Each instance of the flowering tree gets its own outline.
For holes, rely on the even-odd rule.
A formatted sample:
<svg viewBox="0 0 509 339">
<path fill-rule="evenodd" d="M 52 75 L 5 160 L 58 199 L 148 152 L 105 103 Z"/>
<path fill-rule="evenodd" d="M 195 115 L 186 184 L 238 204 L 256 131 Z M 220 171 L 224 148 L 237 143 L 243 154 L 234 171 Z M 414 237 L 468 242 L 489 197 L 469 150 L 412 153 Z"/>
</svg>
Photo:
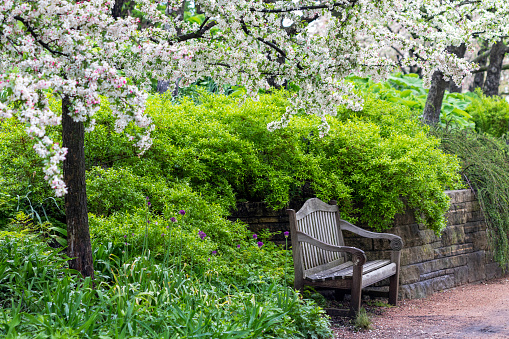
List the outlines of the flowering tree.
<svg viewBox="0 0 509 339">
<path fill-rule="evenodd" d="M 459 58 L 464 58 L 466 54 L 472 54 L 477 42 L 481 41 L 485 44 L 493 44 L 490 60 L 490 67 L 480 68 L 476 67 L 472 68 L 472 72 L 489 71 L 486 82 L 489 96 L 496 90 L 497 94 L 504 53 L 508 51 L 502 40 L 509 35 L 509 2 L 497 0 L 478 0 L 474 1 L 456 0 L 444 0 L 431 3 L 423 3 L 413 14 L 415 20 L 419 22 L 430 34 L 423 34 L 417 35 L 404 27 L 391 25 L 393 30 L 412 37 L 415 41 L 427 46 L 433 46 L 439 50 L 445 50 Z M 441 63 L 432 74 L 430 87 L 423 115 L 423 121 L 432 125 L 439 121 L 444 92 L 448 87 L 451 92 L 460 92 L 461 77 L 450 77 L 447 63 Z M 430 55 L 423 55 L 416 48 L 407 52 L 422 60 L 429 60 Z M 482 62 L 491 52 L 480 54 L 482 55 L 470 61 L 473 63 Z M 444 35 L 451 35 L 445 39 Z M 399 55 L 404 56 L 399 50 Z"/>
<path fill-rule="evenodd" d="M 292 114 L 303 112 L 317 116 L 321 121 L 318 128 L 322 137 L 328 130 L 326 115 L 336 115 L 336 105 L 345 105 L 355 110 L 362 109 L 362 99 L 354 94 L 353 86 L 343 79 L 351 73 L 380 80 L 389 75 L 397 65 L 395 61 L 378 53 L 386 46 L 396 45 L 403 51 L 413 49 L 426 58 L 409 56 L 399 61 L 422 68 L 425 82 L 429 84 L 432 72 L 439 67 L 446 76 L 457 82 L 471 70 L 472 64 L 445 51 L 445 46 L 467 43 L 472 32 L 466 24 L 460 31 L 450 25 L 446 33 L 433 30 L 415 14 L 425 4 L 432 4 L 433 0 L 331 0 L 273 1 L 223 0 L 193 1 L 202 14 L 192 13 L 186 17 L 181 0 L 170 0 L 162 5 L 152 0 L 137 0 L 136 8 L 148 23 L 141 30 L 138 19 L 120 15 L 118 5 L 107 0 L 91 0 L 80 2 L 69 0 L 4 0 L 0 5 L 0 89 L 4 94 L 0 107 L 0 119 L 15 117 L 26 124 L 26 132 L 37 140 L 35 150 L 45 161 L 44 173 L 57 196 L 64 195 L 68 230 L 68 255 L 73 259 L 69 264 L 86 276 L 93 275 L 86 202 L 84 154 L 84 132 L 94 127 L 94 114 L 99 108 L 102 97 L 109 101 L 113 114 L 117 116 L 116 128 L 119 133 L 127 127 L 139 132 L 129 136 L 142 154 L 150 145 L 151 120 L 144 114 L 145 90 L 152 79 L 189 84 L 207 75 L 220 84 L 237 84 L 245 87 L 247 96 L 256 98 L 259 89 L 269 89 L 268 77 L 277 84 L 292 83 L 297 89 L 290 99 L 290 105 L 281 120 L 267 125 L 270 130 L 286 126 Z M 436 42 L 432 47 L 387 29 L 389 24 L 399 24 L 414 36 L 425 37 Z M 48 125 L 61 125 L 63 144 L 59 146 L 45 134 Z M 48 102 L 48 92 L 61 97 L 62 113 L 51 111 Z M 329 19 L 321 34 L 315 34 L 310 28 L 316 20 L 325 16 Z M 63 177 L 58 167 L 63 160 Z"/>
</svg>

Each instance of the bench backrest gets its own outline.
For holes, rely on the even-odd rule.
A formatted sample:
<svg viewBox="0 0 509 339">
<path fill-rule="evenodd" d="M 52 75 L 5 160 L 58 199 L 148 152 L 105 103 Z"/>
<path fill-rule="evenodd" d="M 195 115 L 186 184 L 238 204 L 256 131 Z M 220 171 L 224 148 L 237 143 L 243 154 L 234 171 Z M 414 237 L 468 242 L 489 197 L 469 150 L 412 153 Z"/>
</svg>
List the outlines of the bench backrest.
<svg viewBox="0 0 509 339">
<path fill-rule="evenodd" d="M 344 246 L 344 242 L 340 226 L 340 216 L 338 207 L 333 200 L 331 204 L 327 204 L 317 198 L 313 198 L 308 200 L 296 214 L 293 222 L 297 231 L 303 232 L 325 243 L 338 246 Z M 303 270 L 306 271 L 312 268 L 343 258 L 343 253 L 326 251 L 304 242 L 300 244 L 300 256 Z"/>
</svg>

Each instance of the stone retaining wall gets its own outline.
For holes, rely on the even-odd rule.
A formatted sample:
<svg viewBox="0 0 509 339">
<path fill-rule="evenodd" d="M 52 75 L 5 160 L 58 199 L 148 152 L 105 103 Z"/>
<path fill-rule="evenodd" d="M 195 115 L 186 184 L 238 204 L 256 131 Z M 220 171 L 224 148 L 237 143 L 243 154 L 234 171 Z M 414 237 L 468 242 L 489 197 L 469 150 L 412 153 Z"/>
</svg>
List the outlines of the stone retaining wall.
<svg viewBox="0 0 509 339">
<path fill-rule="evenodd" d="M 445 192 L 451 197 L 451 208 L 447 214 L 448 223 L 440 238 L 434 232 L 416 223 L 411 211 L 396 216 L 393 229 L 386 231 L 401 236 L 404 243 L 401 258 L 400 285 L 400 297 L 405 299 L 422 298 L 438 291 L 473 282 L 478 282 L 499 277 L 503 272 L 499 265 L 494 261 L 488 246 L 486 230 L 486 224 L 472 190 L 458 190 Z M 288 217 L 285 210 L 274 211 L 269 209 L 262 203 L 239 203 L 236 211 L 232 213 L 231 220 L 240 219 L 250 225 L 250 229 L 254 232 L 265 230 L 281 233 L 275 235 L 272 240 L 279 244 L 285 242 L 282 232 L 289 230 Z M 345 233 L 345 244 L 350 246 L 358 247 L 364 250 L 369 260 L 381 258 L 388 258 L 390 254 L 386 240 L 380 240 L 360 238 Z M 370 289 L 384 292 L 388 290 L 387 283 L 383 281 Z M 297 210 L 301 206 L 289 206 Z"/>
</svg>

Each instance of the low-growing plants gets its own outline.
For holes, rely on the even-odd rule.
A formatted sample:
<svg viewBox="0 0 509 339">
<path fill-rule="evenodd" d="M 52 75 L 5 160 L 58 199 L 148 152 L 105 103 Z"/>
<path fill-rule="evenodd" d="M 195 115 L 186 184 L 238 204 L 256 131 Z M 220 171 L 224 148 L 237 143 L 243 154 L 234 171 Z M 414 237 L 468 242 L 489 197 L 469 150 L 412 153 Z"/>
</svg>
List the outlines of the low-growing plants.
<svg viewBox="0 0 509 339">
<path fill-rule="evenodd" d="M 196 337 L 229 338 L 327 338 L 332 336 L 325 313 L 311 302 L 302 300 L 296 292 L 264 276 L 254 277 L 245 285 L 229 285 L 208 271 L 201 275 L 180 271 L 174 263 L 162 265 L 150 255 L 116 257 L 111 246 L 95 245 L 94 254 L 98 273 L 94 282 L 89 278 L 81 279 L 71 271 L 65 269 L 66 257 L 33 237 L 2 233 L 0 237 L 0 291 L 2 295 L 0 309 L 0 336 L 9 337 L 38 338 L 46 337 L 57 338 L 185 338 Z"/>
<path fill-rule="evenodd" d="M 487 97 L 478 88 L 475 92 L 453 93 L 446 91 L 443 101 L 440 119 L 438 126 L 442 128 L 463 130 L 464 129 L 473 130 L 499 137 L 507 133 L 509 126 L 509 103 L 499 96 Z M 379 99 L 407 107 L 417 115 L 421 117 L 426 101 L 428 90 L 423 87 L 423 81 L 415 74 L 407 74 L 395 73 L 384 82 L 374 83 L 371 79 L 352 76 L 348 78 L 363 95 L 373 95 Z"/>
<path fill-rule="evenodd" d="M 371 321 L 365 309 L 361 307 L 359 311 L 356 315 L 353 321 L 353 322 L 355 329 L 365 331 L 365 330 L 369 330 L 371 327 Z"/>
</svg>

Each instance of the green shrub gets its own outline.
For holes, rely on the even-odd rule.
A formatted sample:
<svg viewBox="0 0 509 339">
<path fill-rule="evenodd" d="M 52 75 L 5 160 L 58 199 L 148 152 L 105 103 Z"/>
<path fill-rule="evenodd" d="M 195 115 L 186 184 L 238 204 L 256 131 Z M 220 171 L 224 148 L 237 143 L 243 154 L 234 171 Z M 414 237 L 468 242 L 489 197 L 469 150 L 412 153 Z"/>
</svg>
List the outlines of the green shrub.
<svg viewBox="0 0 509 339">
<path fill-rule="evenodd" d="M 227 183 L 220 185 L 232 190 L 233 197 L 252 201 L 264 200 L 274 207 L 281 207 L 291 199 L 309 197 L 303 188 L 308 185 L 320 199 L 339 199 L 344 213 L 353 215 L 360 212 L 362 221 L 377 229 L 390 228 L 392 218 L 404 208 L 401 196 L 416 212 L 416 217 L 425 216 L 421 220 L 438 233 L 445 225 L 444 214 L 448 207 L 448 199 L 443 192 L 444 187 L 458 187 L 457 161 L 437 150 L 438 140 L 426 136 L 425 130 L 411 111 L 404 107 L 368 97 L 364 111 L 355 118 L 354 113 L 339 108 L 339 119 L 330 119 L 331 133 L 323 139 L 318 138 L 315 128 L 317 121 L 305 115 L 294 117 L 287 128 L 270 133 L 266 129 L 266 124 L 280 116 L 286 106 L 285 92 L 260 97 L 260 102 L 247 101 L 240 106 L 234 99 L 221 96 L 204 96 L 199 106 L 184 101 L 181 105 L 168 105 L 163 97 L 155 98 L 147 110 L 153 116 L 157 126 L 156 133 L 160 133 L 155 142 L 174 146 L 163 148 L 155 144 L 151 151 L 158 155 L 158 164 L 173 159 L 176 164 L 164 166 L 168 170 L 175 168 L 172 175 L 188 179 L 191 186 L 205 193 L 199 186 L 210 188 L 210 183 Z"/>
<path fill-rule="evenodd" d="M 45 214 L 62 220 L 61 210 L 63 206 L 63 199 L 53 199 L 54 194 L 49 186 L 44 182 L 43 162 L 32 149 L 36 141 L 25 134 L 25 125 L 14 119 L 1 119 L 0 124 L 0 227 L 7 225 L 18 209 L 37 219 L 45 220 Z"/>
<path fill-rule="evenodd" d="M 317 120 L 306 115 L 295 116 L 287 128 L 270 133 L 266 128 L 267 123 L 276 119 L 285 111 L 287 103 L 285 91 L 262 96 L 258 102 L 248 100 L 241 105 L 235 98 L 216 95 L 203 95 L 200 106 L 183 98 L 179 104 L 173 104 L 169 96 L 152 96 L 148 103 L 147 112 L 155 122 L 154 145 L 140 159 L 128 138 L 114 133 L 113 119 L 105 103 L 98 116 L 96 130 L 86 135 L 87 178 L 90 211 L 99 218 L 106 218 L 116 213 L 137 215 L 136 208 L 142 204 L 144 196 L 150 196 L 154 203 L 155 212 L 162 215 L 169 190 L 176 185 L 187 185 L 208 204 L 212 204 L 222 212 L 215 214 L 219 219 L 226 216 L 237 200 L 264 201 L 274 208 L 281 208 L 292 199 L 303 200 L 315 195 L 325 200 L 334 199 L 340 201 L 343 214 L 353 219 L 358 213 L 360 220 L 377 229 L 389 228 L 395 214 L 403 211 L 403 198 L 416 212 L 417 217 L 424 215 L 422 221 L 437 232 L 444 226 L 443 214 L 447 208 L 447 199 L 442 189 L 457 187 L 457 165 L 453 157 L 442 155 L 436 148 L 437 140 L 428 137 L 412 111 L 400 105 L 368 96 L 363 112 L 356 113 L 340 108 L 339 117 L 330 119 L 331 131 L 327 137 L 320 139 L 316 130 Z M 20 195 L 21 188 L 13 184 L 8 186 L 4 194 Z M 33 151 L 24 149 L 20 154 L 23 159 L 33 157 Z M 45 184 L 37 180 L 37 189 L 46 192 Z M 19 168 L 27 172 L 29 163 L 23 160 Z M 184 207 L 183 202 L 175 202 L 174 208 Z M 223 243 L 233 240 L 230 236 Z M 195 227 L 204 228 L 197 222 Z"/>
<path fill-rule="evenodd" d="M 496 137 L 500 137 L 508 132 L 509 126 L 509 103 L 502 98 L 497 96 L 493 97 L 486 97 L 479 89 L 473 98 L 471 106 L 469 106 L 467 110 L 472 116 L 476 127 L 476 131 L 483 133 L 484 132 Z"/>
<path fill-rule="evenodd" d="M 406 107 L 367 97 L 363 111 L 357 112 L 342 109 L 338 110 L 338 119 L 331 119 L 330 135 L 322 139 L 314 151 L 322 157 L 321 168 L 336 180 L 341 181 L 351 192 L 352 207 L 348 212 L 362 222 L 378 230 L 390 228 L 395 214 L 404 212 L 404 204 L 413 209 L 416 218 L 438 233 L 445 227 L 446 221 L 444 216 L 449 207 L 449 199 L 443 192 L 445 188 L 453 189 L 460 186 L 459 166 L 454 156 L 445 155 L 442 151 L 438 150 L 439 140 L 426 134 L 427 130 Z"/>
</svg>

